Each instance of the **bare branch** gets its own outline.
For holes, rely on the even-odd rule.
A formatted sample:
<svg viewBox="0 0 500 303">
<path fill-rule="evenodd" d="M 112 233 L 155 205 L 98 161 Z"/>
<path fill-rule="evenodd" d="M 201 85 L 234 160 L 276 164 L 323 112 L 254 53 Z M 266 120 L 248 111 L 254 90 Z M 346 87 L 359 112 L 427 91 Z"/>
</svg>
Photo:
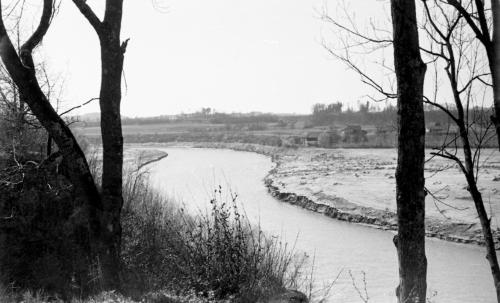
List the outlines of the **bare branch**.
<svg viewBox="0 0 500 303">
<path fill-rule="evenodd" d="M 36 46 L 40 43 L 47 32 L 48 31 L 53 14 L 54 0 L 44 0 L 43 10 L 40 22 L 36 30 L 26 42 L 22 45 L 21 49 L 21 53 L 27 52 L 30 54 Z"/>
<path fill-rule="evenodd" d="M 482 82 L 482 83 L 486 85 L 490 86 L 492 85 L 484 81 L 484 80 L 480 78 L 486 76 L 491 76 L 491 73 L 481 73 L 483 74 L 476 75 L 471 78 L 465 85 L 463 88 L 458 90 L 458 93 L 461 94 L 476 80 L 478 80 Z"/>
<path fill-rule="evenodd" d="M 86 0 L 73 0 L 74 3 L 80 11 L 88 21 L 98 34 L 100 34 L 102 26 L 102 22 L 101 21 L 94 12 L 91 8 L 86 2 Z"/>
<path fill-rule="evenodd" d="M 459 122 L 457 117 L 446 107 L 436 102 L 432 101 L 428 98 L 424 96 L 424 103 L 429 104 L 438 108 L 444 112 L 456 123 L 458 123 Z"/>
<path fill-rule="evenodd" d="M 66 114 L 74 110 L 82 107 L 86 105 L 95 100 L 99 100 L 101 98 L 96 97 L 94 98 L 92 98 L 85 102 L 77 106 L 71 108 L 67 110 L 60 114 L 61 117 Z"/>
<path fill-rule="evenodd" d="M 447 151 L 443 150 L 442 150 L 438 152 L 431 152 L 431 155 L 439 156 L 440 157 L 451 160 L 455 161 L 458 165 L 464 174 L 467 174 L 467 171 L 461 160 L 455 155 L 452 154 Z"/>
<path fill-rule="evenodd" d="M 461 3 L 456 0 L 447 0 L 447 3 L 454 7 L 465 19 L 469 25 L 470 27 L 474 32 L 477 38 L 485 45 L 489 45 L 491 42 L 490 37 L 485 35 L 478 27 L 474 21 L 471 13 L 468 12 L 461 4 Z M 425 1 L 427 0 L 422 0 Z"/>
</svg>

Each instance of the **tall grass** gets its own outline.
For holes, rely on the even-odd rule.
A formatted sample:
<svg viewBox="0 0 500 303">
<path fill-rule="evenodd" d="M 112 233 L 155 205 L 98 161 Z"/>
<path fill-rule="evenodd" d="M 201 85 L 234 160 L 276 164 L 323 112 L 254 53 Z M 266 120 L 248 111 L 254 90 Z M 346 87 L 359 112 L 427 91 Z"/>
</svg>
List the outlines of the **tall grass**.
<svg viewBox="0 0 500 303">
<path fill-rule="evenodd" d="M 131 289 L 136 286 L 135 292 L 140 293 L 148 290 L 163 289 L 194 292 L 202 296 L 244 302 L 256 302 L 284 291 L 286 288 L 298 286 L 304 259 L 297 256 L 292 249 L 275 237 L 267 237 L 259 226 L 253 227 L 241 213 L 237 205 L 236 196 L 225 202 L 222 187 L 216 188 L 210 201 L 210 210 L 206 213 L 188 214 L 178 205 L 161 195 L 148 184 L 146 172 L 135 172 L 127 175 L 124 185 L 123 236 L 123 249 L 124 271 Z"/>
</svg>

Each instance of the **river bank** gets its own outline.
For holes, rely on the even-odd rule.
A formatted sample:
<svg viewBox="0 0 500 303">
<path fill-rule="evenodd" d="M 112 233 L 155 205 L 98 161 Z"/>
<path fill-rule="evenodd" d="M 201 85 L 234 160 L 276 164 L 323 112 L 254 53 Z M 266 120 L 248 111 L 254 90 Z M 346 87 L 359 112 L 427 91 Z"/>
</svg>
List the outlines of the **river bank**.
<svg viewBox="0 0 500 303">
<path fill-rule="evenodd" d="M 307 148 L 291 149 L 253 144 L 231 143 L 182 143 L 182 145 L 200 148 L 218 148 L 259 153 L 271 157 L 275 165 L 264 180 L 266 186 L 271 195 L 280 200 L 326 216 L 334 219 L 371 226 L 380 229 L 396 231 L 397 227 L 394 174 L 396 165 L 396 154 L 394 150 L 382 149 L 333 149 Z M 434 159 L 426 164 L 426 177 L 427 189 L 431 194 L 427 196 L 426 219 L 426 236 L 454 242 L 483 245 L 483 238 L 472 201 L 468 195 L 463 178 L 458 170 L 442 159 Z M 479 182 L 485 201 L 497 201 L 500 197 L 497 187 L 500 174 L 500 162 L 494 153 L 487 164 L 483 165 L 483 173 Z M 498 224 L 496 220 L 500 211 L 498 206 L 491 204 L 487 206 L 493 217 L 492 224 L 498 237 Z"/>
</svg>

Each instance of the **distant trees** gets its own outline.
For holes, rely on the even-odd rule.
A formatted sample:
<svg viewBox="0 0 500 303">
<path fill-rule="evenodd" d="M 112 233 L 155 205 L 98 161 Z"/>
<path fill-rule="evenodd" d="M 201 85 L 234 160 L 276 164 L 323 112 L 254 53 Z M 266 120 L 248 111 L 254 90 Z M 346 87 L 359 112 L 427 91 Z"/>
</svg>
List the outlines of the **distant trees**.
<svg viewBox="0 0 500 303">
<path fill-rule="evenodd" d="M 208 107 L 206 108 L 202 108 L 200 112 L 203 116 L 207 117 L 213 113 L 215 113 L 215 110 L 211 109 L 213 108 Z"/>
<path fill-rule="evenodd" d="M 334 103 L 326 104 L 318 103 L 314 104 L 312 108 L 312 115 L 316 115 L 324 113 L 341 113 L 342 111 L 343 104 L 341 102 L 338 102 Z"/>
<path fill-rule="evenodd" d="M 340 125 L 345 124 L 379 125 L 395 124 L 396 114 L 395 107 L 390 105 L 378 111 L 374 111 L 370 106 L 370 102 L 368 100 L 367 102 L 359 104 L 359 109 L 356 111 L 350 107 L 343 111 L 342 111 L 344 103 L 339 102 L 328 104 L 317 103 L 312 106 L 311 122 L 315 125 L 331 125 L 336 124 Z"/>
<path fill-rule="evenodd" d="M 333 120 L 335 116 L 341 113 L 343 105 L 340 101 L 335 103 L 327 104 L 317 103 L 313 105 L 312 110 L 312 122 L 317 125 L 321 125 L 328 124 L 332 120 Z"/>
<path fill-rule="evenodd" d="M 367 114 L 369 112 L 370 108 L 370 102 L 368 101 L 364 104 L 360 104 L 359 108 L 359 112 L 363 114 Z"/>
</svg>

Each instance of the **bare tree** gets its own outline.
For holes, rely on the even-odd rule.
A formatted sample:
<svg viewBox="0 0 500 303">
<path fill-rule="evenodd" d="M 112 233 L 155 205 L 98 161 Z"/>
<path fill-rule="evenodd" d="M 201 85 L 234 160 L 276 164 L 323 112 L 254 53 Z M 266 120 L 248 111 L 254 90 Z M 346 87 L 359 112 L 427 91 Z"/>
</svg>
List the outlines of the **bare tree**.
<svg viewBox="0 0 500 303">
<path fill-rule="evenodd" d="M 44 0 L 42 16 L 38 25 L 33 33 L 17 51 L 10 39 L 4 23 L 1 0 L 0 4 L 0 39 L 2 43 L 0 50 L 0 56 L 19 93 L 19 99 L 27 104 L 33 114 L 45 129 L 53 138 L 59 149 L 58 153 L 50 157 L 54 158 L 62 155 L 64 162 L 68 169 L 68 176 L 75 188 L 76 202 L 75 215 L 84 216 L 87 220 L 90 230 L 91 243 L 97 243 L 99 236 L 100 226 L 97 212 L 102 208 L 100 196 L 91 174 L 84 154 L 71 131 L 52 106 L 41 88 L 36 76 L 36 70 L 32 54 L 34 49 L 40 44 L 49 28 L 55 7 L 54 0 Z M 91 252 L 87 252 L 89 256 L 97 250 L 91 247 Z"/>
<path fill-rule="evenodd" d="M 482 91 L 489 90 L 491 85 L 488 81 L 489 72 L 483 63 L 486 57 L 489 61 L 491 54 L 481 55 L 479 43 L 483 44 L 489 40 L 482 41 L 475 38 L 478 34 L 475 30 L 471 30 L 469 21 L 467 16 L 448 7 L 442 1 L 436 0 L 431 1 L 423 0 L 425 19 L 423 28 L 427 34 L 429 45 L 422 49 L 432 61 L 444 68 L 451 92 L 451 97 L 456 110 L 452 111 L 443 103 L 436 100 L 436 96 L 432 99 L 426 98 L 426 102 L 435 106 L 444 111 L 458 128 L 458 134 L 446 139 L 444 145 L 432 154 L 454 161 L 464 175 L 480 221 L 487 252 L 486 257 L 490 266 L 496 290 L 498 303 L 500 300 L 500 272 L 491 225 L 491 219 L 487 213 L 483 199 L 477 185 L 480 165 L 480 158 L 483 145 L 493 137 L 490 131 L 491 122 L 485 119 L 485 108 L 477 106 L 477 100 Z M 462 151 L 462 156 L 456 152 L 460 147 Z M 492 123 L 498 123 L 493 119 Z M 481 19 L 485 16 L 477 18 Z"/>
<path fill-rule="evenodd" d="M 323 42 L 325 49 L 361 76 L 361 80 L 375 90 L 383 98 L 371 98 L 376 101 L 391 99 L 398 99 L 398 161 L 396 173 L 396 194 L 398 225 L 398 233 L 394 240 L 398 254 L 400 280 L 396 292 L 399 302 L 426 302 L 426 284 L 427 262 L 425 254 L 425 183 L 424 174 L 425 152 L 425 126 L 423 104 L 423 94 L 426 66 L 421 59 L 416 14 L 415 1 L 391 0 L 392 24 L 392 37 L 388 37 L 389 31 L 377 28 L 372 22 L 370 34 L 362 33 L 352 17 L 346 11 L 347 19 L 347 24 L 343 24 L 323 12 L 323 19 L 334 26 L 347 36 L 342 39 L 342 47 L 335 49 Z M 370 53 L 393 46 L 394 70 L 383 61 L 377 64 L 389 73 L 389 90 L 381 81 L 360 68 L 352 57 L 350 53 Z M 397 85 L 397 93 L 395 93 L 390 79 L 396 75 Z"/>
<path fill-rule="evenodd" d="M 128 40 L 121 42 L 120 37 L 123 4 L 123 0 L 106 0 L 104 17 L 102 22 L 97 16 L 85 0 L 73 0 L 74 3 L 95 30 L 99 39 L 101 48 L 101 88 L 100 92 L 101 130 L 103 150 L 102 193 L 103 212 L 102 223 L 105 227 L 102 231 L 102 236 L 105 244 L 103 248 L 104 254 L 102 258 L 104 289 L 115 289 L 119 287 L 121 233 L 121 225 L 120 220 L 123 203 L 122 190 L 123 146 L 123 142 L 120 109 L 121 97 L 121 81 L 124 57 Z"/>
<path fill-rule="evenodd" d="M 488 1 L 482 0 L 447 0 L 442 3 L 443 8 L 445 3 L 454 8 L 474 34 L 474 38 L 478 40 L 484 48 L 487 56 L 493 87 L 493 99 L 494 115 L 491 116 L 491 120 L 495 126 L 499 148 L 500 150 L 500 54 L 500 0 L 492 0 Z"/>
</svg>

